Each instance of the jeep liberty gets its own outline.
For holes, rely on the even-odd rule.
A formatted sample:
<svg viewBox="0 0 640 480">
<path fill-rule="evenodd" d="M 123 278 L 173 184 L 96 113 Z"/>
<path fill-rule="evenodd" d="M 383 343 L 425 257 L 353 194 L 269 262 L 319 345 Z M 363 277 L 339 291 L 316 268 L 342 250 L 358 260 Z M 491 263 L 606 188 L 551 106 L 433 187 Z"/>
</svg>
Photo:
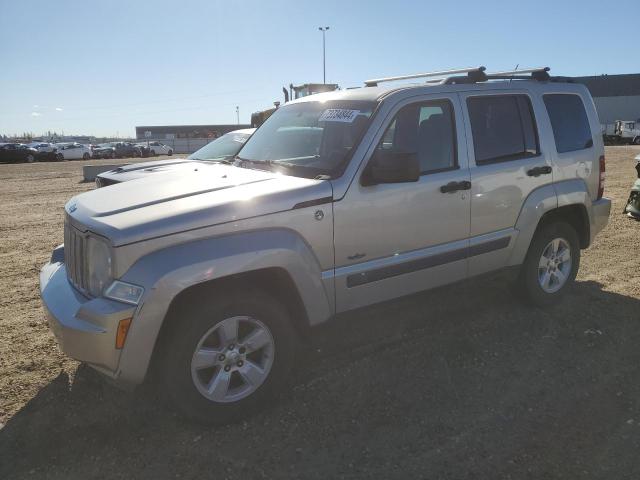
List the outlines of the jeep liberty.
<svg viewBox="0 0 640 480">
<path fill-rule="evenodd" d="M 77 195 L 65 205 L 64 244 L 56 248 L 40 275 L 41 295 L 51 328 L 63 351 L 123 385 L 141 384 L 152 370 L 160 388 L 180 410 L 192 417 L 217 422 L 245 416 L 282 390 L 291 371 L 298 344 L 319 324 L 345 311 L 507 268 L 516 273 L 518 292 L 530 304 L 541 306 L 557 303 L 577 275 L 581 253 L 607 223 L 612 202 L 603 196 L 605 163 L 599 120 L 587 88 L 568 79 L 551 77 L 546 68 L 490 73 L 479 67 L 367 81 L 365 87 L 312 95 L 283 104 L 248 140 L 234 159 L 167 175 L 154 175 Z M 426 77 L 422 84 L 392 83 Z"/>
</svg>

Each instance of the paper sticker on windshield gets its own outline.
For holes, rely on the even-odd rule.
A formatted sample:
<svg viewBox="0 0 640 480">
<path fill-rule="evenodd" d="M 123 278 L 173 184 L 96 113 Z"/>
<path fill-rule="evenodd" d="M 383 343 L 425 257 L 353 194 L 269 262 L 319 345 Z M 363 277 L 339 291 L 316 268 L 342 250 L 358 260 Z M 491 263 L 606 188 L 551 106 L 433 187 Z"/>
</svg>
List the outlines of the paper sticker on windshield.
<svg viewBox="0 0 640 480">
<path fill-rule="evenodd" d="M 319 122 L 325 121 L 326 122 L 339 122 L 352 123 L 359 114 L 361 112 L 358 110 L 342 109 L 326 109 L 318 119 Z"/>
</svg>

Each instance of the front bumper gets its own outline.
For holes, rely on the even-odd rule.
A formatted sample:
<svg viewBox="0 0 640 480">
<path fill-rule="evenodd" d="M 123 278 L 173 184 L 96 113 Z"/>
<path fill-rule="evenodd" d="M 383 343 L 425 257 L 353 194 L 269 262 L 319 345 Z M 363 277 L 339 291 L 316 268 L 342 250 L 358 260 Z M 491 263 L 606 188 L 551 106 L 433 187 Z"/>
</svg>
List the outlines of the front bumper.
<svg viewBox="0 0 640 480">
<path fill-rule="evenodd" d="M 609 218 L 611 207 L 611 200 L 607 198 L 602 198 L 592 203 L 592 216 L 593 214 L 591 229 L 591 242 L 599 232 L 607 225 Z"/>
<path fill-rule="evenodd" d="M 133 306 L 103 298 L 87 298 L 76 290 L 68 281 L 65 266 L 61 259 L 64 258 L 62 247 L 58 247 L 53 253 L 51 261 L 44 266 L 40 273 L 40 289 L 42 301 L 49 325 L 57 340 L 62 351 L 70 357 L 85 362 L 113 379 L 117 379 L 120 373 L 118 367 L 121 350 L 115 348 L 116 330 L 120 320 L 134 316 L 135 310 Z"/>
</svg>

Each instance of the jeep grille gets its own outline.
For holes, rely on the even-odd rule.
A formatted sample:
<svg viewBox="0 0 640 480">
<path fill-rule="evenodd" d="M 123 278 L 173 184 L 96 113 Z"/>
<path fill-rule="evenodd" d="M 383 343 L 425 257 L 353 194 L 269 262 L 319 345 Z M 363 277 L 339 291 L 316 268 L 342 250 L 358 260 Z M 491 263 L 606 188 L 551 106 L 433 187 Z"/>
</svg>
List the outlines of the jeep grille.
<svg viewBox="0 0 640 480">
<path fill-rule="evenodd" d="M 86 242 L 86 236 L 68 223 L 65 221 L 64 236 L 64 252 L 67 277 L 72 285 L 82 292 L 87 292 L 87 276 L 85 248 Z"/>
</svg>

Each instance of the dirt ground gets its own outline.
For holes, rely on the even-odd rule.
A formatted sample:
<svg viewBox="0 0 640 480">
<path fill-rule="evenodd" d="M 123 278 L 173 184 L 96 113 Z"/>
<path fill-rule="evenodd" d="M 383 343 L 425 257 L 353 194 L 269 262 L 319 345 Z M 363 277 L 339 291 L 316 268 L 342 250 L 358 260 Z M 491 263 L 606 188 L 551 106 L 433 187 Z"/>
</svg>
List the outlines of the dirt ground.
<svg viewBox="0 0 640 480">
<path fill-rule="evenodd" d="M 94 187 L 81 181 L 81 162 L 0 165 L 0 435 L 0 478 L 300 478 L 319 479 L 350 478 L 501 479 L 596 478 L 609 479 L 640 478 L 640 223 L 620 214 L 635 176 L 633 157 L 640 152 L 638 147 L 608 147 L 606 195 L 614 200 L 610 223 L 583 256 L 577 283 L 561 304 L 546 310 L 527 308 L 513 299 L 503 281 L 472 281 L 357 311 L 318 330 L 310 356 L 301 362 L 292 386 L 273 407 L 239 424 L 210 428 L 187 422 L 160 405 L 148 389 L 129 394 L 113 388 L 87 367 L 62 356 L 46 324 L 38 295 L 38 272 L 54 246 L 62 242 L 62 206 L 71 196 Z"/>
</svg>

